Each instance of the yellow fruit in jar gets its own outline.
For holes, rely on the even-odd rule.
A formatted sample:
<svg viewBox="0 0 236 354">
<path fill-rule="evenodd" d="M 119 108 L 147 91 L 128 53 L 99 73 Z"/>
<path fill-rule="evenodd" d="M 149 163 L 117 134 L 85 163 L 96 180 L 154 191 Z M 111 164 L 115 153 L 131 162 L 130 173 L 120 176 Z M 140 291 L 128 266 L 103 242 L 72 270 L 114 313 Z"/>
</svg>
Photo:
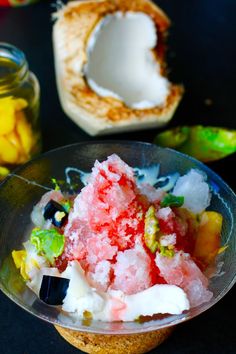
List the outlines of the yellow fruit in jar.
<svg viewBox="0 0 236 354">
<path fill-rule="evenodd" d="M 27 121 L 23 112 L 22 111 L 18 111 L 17 113 L 16 111 L 16 130 L 18 134 L 23 148 L 26 155 L 28 155 L 31 149 L 33 144 L 33 140 L 32 131 L 30 124 Z"/>
<path fill-rule="evenodd" d="M 14 98 L 11 96 L 3 98 L 0 99 L 0 163 L 13 164 L 18 164 L 26 162 L 28 160 L 30 151 L 32 147 L 33 142 L 32 131 L 31 127 L 27 120 L 23 111 L 28 105 L 28 103 L 25 99 L 21 98 Z"/>
<path fill-rule="evenodd" d="M 18 152 L 17 148 L 8 141 L 5 136 L 0 136 L 0 163 L 4 163 L 13 164 L 17 163 L 18 159 Z"/>
<path fill-rule="evenodd" d="M 23 163 L 27 161 L 28 159 L 27 155 L 26 155 L 24 150 L 20 139 L 15 129 L 14 131 L 13 131 L 5 136 L 8 141 L 17 149 L 18 153 L 19 154 L 17 163 Z"/>
<path fill-rule="evenodd" d="M 28 106 L 28 102 L 24 99 L 20 98 L 16 98 L 15 100 L 14 98 L 14 105 L 15 111 L 20 111 L 24 109 Z"/>
<path fill-rule="evenodd" d="M 15 125 L 15 110 L 14 101 L 12 97 L 8 97 L 4 98 L 1 98 L 0 101 L 0 136 L 7 134 L 13 130 Z"/>
</svg>

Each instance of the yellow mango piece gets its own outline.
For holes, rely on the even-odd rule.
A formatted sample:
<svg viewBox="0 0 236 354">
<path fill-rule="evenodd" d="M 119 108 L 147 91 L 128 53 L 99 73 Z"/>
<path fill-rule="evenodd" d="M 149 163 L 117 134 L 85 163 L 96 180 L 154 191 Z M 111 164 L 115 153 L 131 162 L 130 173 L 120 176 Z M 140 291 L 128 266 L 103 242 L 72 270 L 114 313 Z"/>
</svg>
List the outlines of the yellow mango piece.
<svg viewBox="0 0 236 354">
<path fill-rule="evenodd" d="M 18 153 L 17 148 L 8 141 L 5 136 L 0 136 L 0 163 L 4 163 L 15 164 L 18 162 Z"/>
<path fill-rule="evenodd" d="M 23 112 L 21 111 L 17 112 L 16 113 L 16 130 L 20 138 L 21 143 L 25 153 L 27 154 L 25 155 L 29 155 L 31 149 L 33 144 L 33 140 L 32 131 L 30 124 L 27 121 Z"/>
<path fill-rule="evenodd" d="M 29 277 L 26 271 L 26 268 L 25 263 L 23 263 L 21 264 L 20 273 L 23 278 L 23 279 L 28 280 L 29 280 Z"/>
<path fill-rule="evenodd" d="M 14 101 L 12 97 L 8 97 L 4 98 L 1 98 L 0 101 L 0 136 L 7 134 L 13 130 L 15 125 L 15 110 Z"/>
<path fill-rule="evenodd" d="M 12 254 L 13 259 L 17 269 L 20 269 L 20 272 L 22 276 L 25 280 L 28 280 L 29 278 L 27 273 L 26 272 L 26 267 L 25 262 L 27 254 L 28 253 L 24 250 L 20 250 L 22 251 L 13 251 Z"/>
<path fill-rule="evenodd" d="M 21 141 L 15 129 L 14 131 L 13 131 L 5 136 L 8 141 L 17 149 L 18 153 L 18 159 L 17 163 L 25 163 L 28 159 L 26 155 L 23 147 L 21 143 Z"/>
<path fill-rule="evenodd" d="M 26 250 L 22 250 L 18 251 L 13 250 L 12 253 L 12 257 L 14 262 L 17 269 L 20 269 L 22 262 L 24 262 L 26 258 L 27 253 Z"/>
<path fill-rule="evenodd" d="M 14 105 L 15 111 L 20 111 L 24 109 L 28 106 L 28 102 L 25 99 L 21 98 L 18 98 L 14 99 Z"/>
<path fill-rule="evenodd" d="M 223 218 L 221 214 L 213 211 L 207 211 L 202 214 L 200 221 L 200 224 L 196 236 L 196 241 L 193 255 L 206 267 L 213 262 L 220 248 L 221 239 L 220 238 L 222 227 Z"/>
</svg>

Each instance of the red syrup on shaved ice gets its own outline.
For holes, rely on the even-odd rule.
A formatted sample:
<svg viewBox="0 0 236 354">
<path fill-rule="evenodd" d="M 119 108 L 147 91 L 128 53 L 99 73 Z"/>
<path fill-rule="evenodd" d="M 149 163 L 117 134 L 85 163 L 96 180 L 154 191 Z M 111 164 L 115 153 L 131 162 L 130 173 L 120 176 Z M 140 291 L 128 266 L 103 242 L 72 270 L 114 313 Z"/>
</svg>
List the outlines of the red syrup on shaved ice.
<svg viewBox="0 0 236 354">
<path fill-rule="evenodd" d="M 158 187 L 153 177 L 153 170 L 147 171 L 143 177 L 140 169 L 131 167 L 114 154 L 102 162 L 96 161 L 90 175 L 86 180 L 86 184 L 76 196 L 64 195 L 58 188 L 45 194 L 32 211 L 31 218 L 35 226 L 28 241 L 24 243 L 24 249 L 20 251 L 13 251 L 13 258 L 27 284 L 44 302 L 60 306 L 65 311 L 77 314 L 79 318 L 90 315 L 94 320 L 111 321 L 132 321 L 142 316 L 152 316 L 156 314 L 180 314 L 192 307 L 198 306 L 211 300 L 213 293 L 208 289 L 209 281 L 205 274 L 209 267 L 213 271 L 217 255 L 222 249 L 220 245 L 220 237 L 223 217 L 215 211 L 206 211 L 210 204 L 211 194 L 206 176 L 200 171 L 193 169 L 182 177 L 177 173 L 170 177 L 167 185 Z M 42 294 L 51 294 L 50 300 Z M 61 301 L 55 304 L 57 297 Z"/>
</svg>

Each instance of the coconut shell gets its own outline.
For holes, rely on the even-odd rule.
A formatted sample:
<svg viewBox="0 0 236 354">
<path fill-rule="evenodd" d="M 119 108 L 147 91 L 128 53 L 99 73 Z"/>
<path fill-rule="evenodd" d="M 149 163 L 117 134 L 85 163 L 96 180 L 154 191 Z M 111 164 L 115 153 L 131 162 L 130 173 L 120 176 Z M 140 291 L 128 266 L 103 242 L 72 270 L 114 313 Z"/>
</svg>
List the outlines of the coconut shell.
<svg viewBox="0 0 236 354">
<path fill-rule="evenodd" d="M 165 63 L 164 59 L 165 47 L 164 43 L 168 28 L 170 24 L 170 20 L 161 9 L 152 2 L 147 0 L 132 0 L 128 1 L 124 0 L 95 0 L 93 1 L 74 1 L 70 2 L 56 13 L 56 20 L 53 30 L 53 38 L 55 62 L 57 84 L 60 100 L 64 111 L 74 122 L 91 135 L 100 135 L 124 132 L 150 128 L 160 127 L 166 124 L 172 117 L 182 97 L 183 89 L 182 85 L 171 85 L 169 94 L 166 101 L 165 105 L 146 109 L 133 109 L 128 107 L 120 100 L 110 97 L 103 97 L 99 96 L 89 87 L 83 74 L 83 68 L 87 61 L 87 42 L 93 30 L 100 20 L 107 15 L 119 11 L 124 12 L 129 11 L 145 13 L 150 16 L 155 23 L 158 35 L 158 43 L 154 51 L 155 57 L 161 66 L 161 73 L 165 75 Z"/>
</svg>

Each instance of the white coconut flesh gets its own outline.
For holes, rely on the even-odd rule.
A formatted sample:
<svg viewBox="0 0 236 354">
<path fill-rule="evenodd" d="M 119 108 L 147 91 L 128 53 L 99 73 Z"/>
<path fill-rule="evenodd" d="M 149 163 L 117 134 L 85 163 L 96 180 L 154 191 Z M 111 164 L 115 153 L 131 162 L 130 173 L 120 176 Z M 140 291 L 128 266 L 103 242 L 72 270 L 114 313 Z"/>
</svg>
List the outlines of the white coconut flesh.
<svg viewBox="0 0 236 354">
<path fill-rule="evenodd" d="M 91 89 L 100 96 L 105 97 L 112 97 L 120 100 L 130 107 L 136 109 L 152 108 L 156 106 L 164 105 L 169 92 L 169 81 L 160 74 L 160 66 L 154 56 L 152 49 L 156 47 L 158 41 L 155 24 L 149 16 L 140 12 L 127 12 L 125 13 L 117 12 L 113 14 L 105 16 L 97 25 L 90 36 L 87 45 L 87 62 L 84 68 L 84 74 Z"/>
</svg>

